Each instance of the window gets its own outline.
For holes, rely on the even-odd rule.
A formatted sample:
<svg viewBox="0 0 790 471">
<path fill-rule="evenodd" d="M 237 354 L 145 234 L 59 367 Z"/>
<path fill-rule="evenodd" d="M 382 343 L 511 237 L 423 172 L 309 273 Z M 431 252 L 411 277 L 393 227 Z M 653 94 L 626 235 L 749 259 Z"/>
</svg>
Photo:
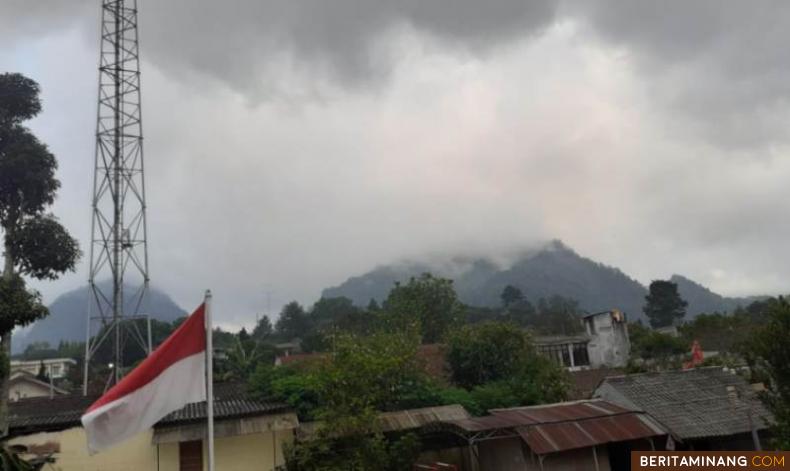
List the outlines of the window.
<svg viewBox="0 0 790 471">
<path fill-rule="evenodd" d="M 575 366 L 587 366 L 590 364 L 589 359 L 587 345 L 586 343 L 574 343 L 572 346 L 573 358 L 573 362 Z"/>
<path fill-rule="evenodd" d="M 538 347 L 539 352 L 547 356 L 561 366 L 567 367 L 571 366 L 569 350 L 567 344 L 557 344 L 553 345 L 542 345 Z"/>
<path fill-rule="evenodd" d="M 194 440 L 196 441 L 179 442 L 179 471 L 203 471 L 202 440 Z"/>
</svg>

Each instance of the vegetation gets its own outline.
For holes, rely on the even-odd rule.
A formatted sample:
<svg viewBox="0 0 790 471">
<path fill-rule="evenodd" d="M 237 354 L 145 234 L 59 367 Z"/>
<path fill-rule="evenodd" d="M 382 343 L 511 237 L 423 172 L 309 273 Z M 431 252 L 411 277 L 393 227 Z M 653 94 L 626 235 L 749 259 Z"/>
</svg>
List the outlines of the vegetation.
<svg viewBox="0 0 790 471">
<path fill-rule="evenodd" d="M 790 449 L 790 350 L 787 343 L 790 336 L 790 303 L 784 298 L 769 301 L 766 306 L 766 322 L 754 330 L 743 349 L 754 373 L 754 379 L 764 381 L 768 386 L 767 392 L 763 394 L 762 398 L 768 409 L 773 413 L 776 423 L 772 430 L 773 434 L 774 445 L 777 449 L 784 450 Z"/>
<path fill-rule="evenodd" d="M 392 329 L 407 330 L 415 327 L 419 329 L 423 343 L 434 343 L 440 341 L 448 330 L 461 321 L 463 308 L 454 290 L 452 280 L 434 277 L 427 272 L 417 278 L 412 277 L 407 284 L 396 283 L 383 305 L 386 322 Z"/>
<path fill-rule="evenodd" d="M 654 280 L 649 287 L 649 294 L 645 297 L 646 303 L 643 310 L 649 321 L 651 326 L 655 328 L 671 326 L 683 319 L 686 313 L 687 303 L 680 297 L 676 284 L 672 282 L 663 280 Z"/>
<path fill-rule="evenodd" d="M 0 186 L 0 223 L 4 236 L 4 268 L 0 285 L 0 332 L 2 347 L 3 372 L 7 372 L 10 353 L 11 331 L 18 326 L 24 326 L 47 315 L 48 311 L 42 304 L 38 293 L 27 288 L 23 276 L 39 279 L 55 279 L 62 273 L 73 269 L 80 254 L 77 242 L 47 209 L 54 201 L 60 183 L 55 177 L 57 163 L 53 154 L 21 123 L 36 116 L 41 110 L 38 84 L 20 74 L 0 74 Z M 8 396 L 8 375 L 4 374 L 0 391 L 0 434 L 7 434 Z"/>
</svg>

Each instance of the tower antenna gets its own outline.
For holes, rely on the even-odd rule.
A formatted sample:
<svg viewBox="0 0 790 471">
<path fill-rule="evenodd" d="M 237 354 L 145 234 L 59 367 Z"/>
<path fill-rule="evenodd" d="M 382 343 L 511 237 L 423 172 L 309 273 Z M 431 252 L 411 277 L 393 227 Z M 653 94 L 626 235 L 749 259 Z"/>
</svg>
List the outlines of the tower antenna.
<svg viewBox="0 0 790 471">
<path fill-rule="evenodd" d="M 151 332 L 150 319 L 144 309 L 149 285 L 140 85 L 139 48 L 137 21 L 137 0 L 102 0 L 96 140 L 92 210 L 92 231 L 89 280 L 90 293 L 87 318 L 83 393 L 87 394 L 91 364 L 96 362 L 97 353 L 111 347 L 110 379 L 107 384 L 112 385 L 120 379 L 125 365 L 123 355 L 127 345 L 134 344 L 146 353 L 151 353 Z"/>
</svg>

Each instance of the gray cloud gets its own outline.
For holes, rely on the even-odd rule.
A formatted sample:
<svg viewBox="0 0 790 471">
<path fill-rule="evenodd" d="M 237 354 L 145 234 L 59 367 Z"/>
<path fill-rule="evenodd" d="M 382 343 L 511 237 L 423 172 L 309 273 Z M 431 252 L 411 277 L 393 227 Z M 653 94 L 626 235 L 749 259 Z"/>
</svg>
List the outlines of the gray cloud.
<svg viewBox="0 0 790 471">
<path fill-rule="evenodd" d="M 214 288 L 221 321 L 233 325 L 248 324 L 273 290 L 273 307 L 292 299 L 312 303 L 322 288 L 381 263 L 433 253 L 502 253 L 556 237 L 588 256 L 618 266 L 643 281 L 680 272 L 731 295 L 786 291 L 789 227 L 778 215 L 790 211 L 787 184 L 788 64 L 782 51 L 790 25 L 783 3 L 764 10 L 739 2 L 591 2 L 455 1 L 320 1 L 316 0 L 212 2 L 141 1 L 144 111 L 153 280 L 188 308 L 206 287 Z M 14 46 L 0 50 L 0 69 L 19 70 L 42 82 L 45 111 L 32 125 L 60 159 L 63 187 L 56 211 L 86 245 L 88 236 L 98 10 L 94 2 L 1 0 L 0 36 Z M 56 284 L 41 285 L 48 297 L 85 280 L 85 270 Z"/>
<path fill-rule="evenodd" d="M 790 118 L 790 63 L 787 59 L 787 44 L 790 39 L 790 4 L 781 0 L 758 2 L 699 0 L 688 2 L 656 2 L 648 0 L 627 1 L 605 0 L 582 1 L 570 0 L 564 4 L 564 11 L 592 28 L 599 37 L 613 46 L 620 47 L 651 84 L 650 93 L 678 116 L 674 132 L 696 134 L 725 149 L 765 148 L 775 144 L 787 142 L 786 128 Z"/>
</svg>

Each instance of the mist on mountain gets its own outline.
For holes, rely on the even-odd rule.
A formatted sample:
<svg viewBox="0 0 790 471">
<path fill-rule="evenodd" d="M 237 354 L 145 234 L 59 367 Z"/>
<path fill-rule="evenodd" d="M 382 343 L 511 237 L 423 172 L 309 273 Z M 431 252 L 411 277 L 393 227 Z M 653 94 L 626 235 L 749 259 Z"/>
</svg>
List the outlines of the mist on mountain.
<svg viewBox="0 0 790 471">
<path fill-rule="evenodd" d="M 528 300 L 535 302 L 542 298 L 547 299 L 555 295 L 575 299 L 583 311 L 594 312 L 616 308 L 626 313 L 631 321 L 645 319 L 642 310 L 647 292 L 646 287 L 617 268 L 605 265 L 581 256 L 560 241 L 555 240 L 538 249 L 524 251 L 508 264 L 488 258 L 448 257 L 443 260 L 408 262 L 380 266 L 363 275 L 351 277 L 339 285 L 325 289 L 321 297 L 349 297 L 356 305 L 365 306 L 372 299 L 381 302 L 387 295 L 395 282 L 402 282 L 426 272 L 453 279 L 455 288 L 461 301 L 470 306 L 485 307 L 498 307 L 501 303 L 500 295 L 507 285 L 518 287 Z M 745 306 L 760 297 L 738 298 L 724 297 L 685 277 L 674 275 L 670 280 L 678 284 L 679 293 L 688 302 L 687 319 L 704 312 L 731 312 L 739 306 Z"/>
</svg>

